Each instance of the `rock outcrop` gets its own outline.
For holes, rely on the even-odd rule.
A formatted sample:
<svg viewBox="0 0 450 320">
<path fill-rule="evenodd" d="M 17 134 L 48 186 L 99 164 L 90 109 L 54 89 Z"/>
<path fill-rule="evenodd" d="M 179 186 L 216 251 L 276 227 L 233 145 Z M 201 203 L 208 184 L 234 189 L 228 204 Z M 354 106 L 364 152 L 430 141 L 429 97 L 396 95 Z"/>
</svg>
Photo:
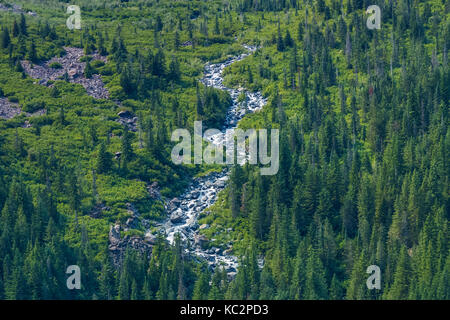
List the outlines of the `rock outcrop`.
<svg viewBox="0 0 450 320">
<path fill-rule="evenodd" d="M 32 16 L 37 16 L 37 13 L 32 11 L 27 11 L 23 10 L 21 6 L 16 4 L 11 4 L 9 5 L 0 3 L 0 11 L 7 11 L 18 14 L 26 14 Z"/>
<path fill-rule="evenodd" d="M 122 264 L 123 260 L 126 250 L 130 248 L 138 251 L 142 254 L 150 257 L 152 250 L 152 244 L 147 241 L 139 236 L 133 236 L 125 235 L 122 239 L 120 234 L 121 228 L 120 224 L 115 224 L 114 226 L 110 226 L 109 239 L 109 251 L 115 266 L 118 267 Z"/>
<path fill-rule="evenodd" d="M 102 203 L 98 203 L 100 204 L 95 205 L 93 209 L 91 211 L 89 215 L 93 218 L 97 219 L 102 217 L 103 212 L 105 211 L 109 211 L 110 209 L 111 208 Z"/>
<path fill-rule="evenodd" d="M 10 102 L 7 98 L 0 98 L 0 118 L 7 119 L 11 119 L 20 114 L 21 110 L 18 104 Z"/>
<path fill-rule="evenodd" d="M 19 104 L 10 102 L 7 98 L 0 98 L 0 118 L 3 119 L 9 120 L 22 113 L 22 110 Z M 45 114 L 46 110 L 45 109 L 41 109 L 32 113 L 25 112 L 25 115 L 28 117 L 40 116 Z M 23 128 L 27 128 L 31 127 L 31 122 L 30 124 L 29 120 L 25 120 L 23 124 L 22 125 Z"/>
<path fill-rule="evenodd" d="M 201 234 L 195 233 L 194 236 L 194 243 L 199 246 L 203 248 L 206 244 L 207 244 L 208 240 L 205 236 Z"/>
<path fill-rule="evenodd" d="M 34 64 L 25 60 L 21 62 L 24 71 L 31 77 L 39 80 L 39 85 L 47 85 L 50 80 L 55 80 L 62 79 L 67 72 L 69 82 L 81 84 L 86 90 L 87 94 L 97 99 L 109 99 L 109 94 L 105 87 L 100 75 L 94 73 L 91 78 L 86 78 L 84 74 L 86 63 L 79 60 L 85 55 L 82 48 L 64 47 L 66 54 L 61 57 L 55 57 L 44 63 Z M 97 53 L 89 55 L 93 60 L 99 60 L 106 63 L 107 61 L 106 57 L 102 56 Z M 60 67 L 54 68 L 50 66 L 55 63 L 60 64 Z"/>
<path fill-rule="evenodd" d="M 150 197 L 151 198 L 155 200 L 163 201 L 163 199 L 161 195 L 159 187 L 158 182 L 154 181 L 156 182 L 150 183 L 152 184 L 147 185 L 147 190 Z"/>
<path fill-rule="evenodd" d="M 146 220 L 141 218 L 139 213 L 132 203 L 127 203 L 127 211 L 130 216 L 122 226 L 119 222 L 110 226 L 109 237 L 109 251 L 114 264 L 117 267 L 121 266 L 126 250 L 131 248 L 138 251 L 142 254 L 146 255 L 150 257 L 152 251 L 152 247 L 155 242 L 155 237 L 149 231 L 144 237 L 136 235 L 131 236 L 125 235 L 122 239 L 121 235 L 121 231 L 126 231 L 132 229 L 139 229 L 141 224 L 148 228 L 150 224 Z"/>
<path fill-rule="evenodd" d="M 117 122 L 125 126 L 128 126 L 129 130 L 135 132 L 137 131 L 138 118 L 131 113 L 130 111 L 126 110 L 122 111 L 121 111 L 117 114 L 118 116 Z"/>
</svg>

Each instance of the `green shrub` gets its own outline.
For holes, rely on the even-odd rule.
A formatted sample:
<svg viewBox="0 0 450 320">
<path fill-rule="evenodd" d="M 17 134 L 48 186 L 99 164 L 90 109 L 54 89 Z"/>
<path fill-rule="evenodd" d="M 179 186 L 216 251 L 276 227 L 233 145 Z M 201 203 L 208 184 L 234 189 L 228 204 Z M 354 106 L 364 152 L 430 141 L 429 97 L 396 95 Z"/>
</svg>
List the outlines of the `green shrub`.
<svg viewBox="0 0 450 320">
<path fill-rule="evenodd" d="M 29 120 L 33 127 L 41 127 L 46 125 L 50 125 L 53 123 L 53 119 L 46 115 L 42 115 L 44 116 L 31 117 Z"/>
<path fill-rule="evenodd" d="M 99 68 L 98 70 L 99 74 L 103 75 L 104 76 L 110 76 L 114 74 L 114 68 L 110 65 L 105 65 L 102 67 L 97 67 Z"/>
<path fill-rule="evenodd" d="M 143 231 L 138 230 L 134 229 L 129 229 L 131 230 L 128 230 L 124 232 L 123 231 L 123 236 L 126 236 L 127 235 L 131 237 L 134 236 L 138 236 L 143 237 L 145 235 Z"/>
<path fill-rule="evenodd" d="M 86 56 L 84 56 L 80 58 L 80 62 L 87 62 L 92 60 L 92 57 Z"/>
<path fill-rule="evenodd" d="M 52 62 L 49 66 L 50 68 L 57 69 L 62 69 L 62 65 L 58 62 Z"/>
<path fill-rule="evenodd" d="M 106 64 L 103 61 L 99 60 L 94 60 L 91 62 L 91 66 L 95 68 L 103 67 Z"/>
<path fill-rule="evenodd" d="M 30 113 L 34 112 L 38 110 L 44 109 L 46 104 L 44 103 L 46 102 L 38 100 L 40 101 L 33 100 L 35 101 L 31 101 L 24 104 L 22 109 L 24 110 L 22 111 L 30 112 Z"/>
<path fill-rule="evenodd" d="M 111 86 L 113 87 L 109 88 L 110 98 L 113 100 L 122 100 L 126 98 L 125 92 L 121 86 Z"/>
</svg>

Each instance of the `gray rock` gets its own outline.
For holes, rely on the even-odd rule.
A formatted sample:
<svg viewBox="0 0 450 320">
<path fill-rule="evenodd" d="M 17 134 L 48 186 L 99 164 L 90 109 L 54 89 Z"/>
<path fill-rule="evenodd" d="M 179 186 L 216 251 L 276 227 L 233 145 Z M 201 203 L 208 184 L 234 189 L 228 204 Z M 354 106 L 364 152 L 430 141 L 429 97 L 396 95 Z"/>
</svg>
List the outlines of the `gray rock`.
<svg viewBox="0 0 450 320">
<path fill-rule="evenodd" d="M 47 85 L 49 80 L 57 80 L 63 77 L 66 72 L 69 77 L 69 82 L 81 84 L 86 90 L 87 94 L 97 99 L 109 99 L 109 93 L 105 87 L 100 75 L 95 74 L 90 78 L 85 78 L 84 71 L 86 63 L 80 61 L 80 58 L 84 56 L 83 49 L 70 47 L 64 47 L 66 54 L 61 57 L 55 57 L 45 63 L 33 64 L 28 61 L 21 61 L 22 66 L 27 74 L 34 79 L 41 79 L 38 84 Z M 96 54 L 90 56 L 94 59 L 106 62 L 106 57 Z M 52 68 L 49 66 L 54 62 L 58 63 L 63 67 L 58 69 Z"/>
<path fill-rule="evenodd" d="M 193 191 L 191 194 L 192 199 L 197 199 L 199 197 L 200 193 L 199 191 Z"/>
<path fill-rule="evenodd" d="M 152 199 L 155 199 L 162 200 L 162 197 L 159 188 L 158 184 L 156 181 L 149 185 L 148 184 L 147 188 L 149 195 Z"/>
<path fill-rule="evenodd" d="M 199 227 L 199 231 L 200 230 L 206 229 L 210 227 L 209 224 L 203 224 Z"/>
<path fill-rule="evenodd" d="M 205 235 L 199 234 L 194 234 L 194 243 L 199 246 L 202 247 L 208 242 L 208 240 Z"/>
<path fill-rule="evenodd" d="M 109 242 L 113 245 L 117 245 L 120 241 L 120 226 L 121 225 L 117 224 L 113 226 L 112 225 L 110 226 L 109 237 Z"/>
<path fill-rule="evenodd" d="M 139 223 L 138 219 L 135 218 L 135 217 L 131 217 L 127 219 L 126 224 L 129 228 L 133 229 L 137 229 L 139 227 Z"/>
<path fill-rule="evenodd" d="M 167 203 L 166 208 L 167 211 L 173 211 L 180 206 L 181 202 L 181 200 L 177 198 L 175 198 L 173 199 Z"/>
<path fill-rule="evenodd" d="M 16 103 L 12 103 L 6 98 L 0 98 L 0 118 L 7 119 L 11 119 L 20 114 L 21 110 L 18 104 Z"/>
<path fill-rule="evenodd" d="M 226 269 L 226 271 L 232 273 L 236 273 L 236 269 L 232 266 L 228 266 Z"/>
<path fill-rule="evenodd" d="M 122 110 L 124 111 L 120 111 L 117 115 L 121 118 L 132 118 L 133 116 L 133 115 L 130 111 L 126 110 Z"/>
<path fill-rule="evenodd" d="M 185 218 L 183 214 L 180 209 L 180 211 L 176 211 L 172 213 L 170 217 L 170 221 L 173 223 L 181 223 L 184 219 Z"/>
</svg>

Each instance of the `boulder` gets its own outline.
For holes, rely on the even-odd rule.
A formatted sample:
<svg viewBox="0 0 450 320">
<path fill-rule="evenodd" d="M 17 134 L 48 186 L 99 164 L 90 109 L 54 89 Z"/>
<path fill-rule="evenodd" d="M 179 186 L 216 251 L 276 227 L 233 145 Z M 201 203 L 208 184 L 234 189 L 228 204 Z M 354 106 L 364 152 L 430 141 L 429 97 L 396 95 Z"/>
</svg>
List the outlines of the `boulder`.
<svg viewBox="0 0 450 320">
<path fill-rule="evenodd" d="M 187 224 L 191 229 L 195 229 L 198 225 L 197 221 L 195 216 L 192 216 L 188 219 Z"/>
<path fill-rule="evenodd" d="M 195 235 L 194 233 L 194 243 L 199 246 L 202 247 L 208 242 L 208 239 L 204 235 L 196 233 Z"/>
<path fill-rule="evenodd" d="M 156 243 L 156 236 L 155 236 L 149 232 L 145 234 L 145 236 L 144 241 L 148 243 L 153 245 L 154 244 Z"/>
<path fill-rule="evenodd" d="M 74 68 L 71 69 L 67 72 L 70 77 L 74 77 L 77 73 L 77 70 Z"/>
<path fill-rule="evenodd" d="M 121 225 L 117 224 L 113 226 L 112 225 L 110 226 L 109 237 L 109 241 L 111 245 L 115 245 L 119 244 L 120 240 L 120 226 Z"/>
<path fill-rule="evenodd" d="M 133 229 L 137 229 L 139 227 L 139 223 L 138 219 L 137 219 L 133 216 L 129 218 L 128 218 L 126 222 L 126 224 L 129 228 Z"/>
<path fill-rule="evenodd" d="M 132 118 L 133 116 L 131 112 L 127 110 L 122 110 L 124 111 L 120 111 L 117 115 L 121 118 Z"/>
<path fill-rule="evenodd" d="M 161 195 L 159 189 L 158 183 L 156 182 L 154 182 L 148 186 L 147 187 L 148 192 L 150 197 L 153 199 L 161 199 Z"/>
<path fill-rule="evenodd" d="M 181 200 L 177 198 L 175 198 L 168 202 L 168 203 L 166 207 L 167 210 L 169 211 L 173 211 L 177 209 L 180 205 L 181 204 Z"/>
<path fill-rule="evenodd" d="M 236 269 L 232 266 L 228 266 L 226 269 L 226 271 L 232 273 L 236 273 Z"/>
<path fill-rule="evenodd" d="M 170 217 L 170 221 L 173 223 L 180 223 L 184 220 L 184 216 L 182 212 L 177 210 L 178 211 L 173 212 Z"/>
<path fill-rule="evenodd" d="M 221 180 L 217 180 L 217 183 L 216 181 L 215 185 L 220 188 L 224 188 L 225 186 L 225 181 Z"/>
<path fill-rule="evenodd" d="M 200 193 L 199 191 L 193 191 L 191 194 L 191 195 L 193 199 L 197 199 L 199 197 Z"/>
</svg>

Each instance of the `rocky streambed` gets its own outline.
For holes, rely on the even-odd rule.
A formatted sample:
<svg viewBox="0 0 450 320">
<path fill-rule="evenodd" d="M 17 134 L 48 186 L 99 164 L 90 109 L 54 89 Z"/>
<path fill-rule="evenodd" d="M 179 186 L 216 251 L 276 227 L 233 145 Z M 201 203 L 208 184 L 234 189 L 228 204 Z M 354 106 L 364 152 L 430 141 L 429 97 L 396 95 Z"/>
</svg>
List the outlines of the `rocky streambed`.
<svg viewBox="0 0 450 320">
<path fill-rule="evenodd" d="M 218 193 L 225 188 L 228 178 L 229 169 L 225 167 L 221 172 L 214 172 L 200 178 L 195 178 L 187 189 L 182 195 L 167 202 L 166 207 L 169 216 L 166 221 L 159 225 L 160 230 L 164 231 L 169 242 L 173 243 L 176 233 L 180 235 L 181 239 L 186 245 L 186 251 L 191 254 L 205 259 L 211 268 L 223 267 L 231 277 L 236 273 L 238 262 L 237 257 L 231 254 L 231 244 L 225 249 L 205 244 L 214 239 L 206 239 L 199 231 L 210 226 L 205 225 L 199 226 L 198 221 L 200 214 L 217 200 Z M 225 136 L 225 132 L 232 134 L 238 123 L 246 114 L 260 110 L 267 102 L 260 92 L 249 92 L 242 88 L 237 89 L 226 87 L 223 83 L 223 70 L 232 64 L 245 58 L 255 51 L 256 47 L 246 46 L 247 52 L 228 59 L 222 63 L 205 65 L 204 77 L 200 81 L 205 85 L 229 92 L 233 102 L 227 112 L 225 124 L 222 129 L 223 136 L 209 138 L 212 143 L 221 143 Z M 238 103 L 238 98 L 243 92 L 246 96 L 246 104 Z M 149 230 L 146 237 L 152 237 Z"/>
</svg>

